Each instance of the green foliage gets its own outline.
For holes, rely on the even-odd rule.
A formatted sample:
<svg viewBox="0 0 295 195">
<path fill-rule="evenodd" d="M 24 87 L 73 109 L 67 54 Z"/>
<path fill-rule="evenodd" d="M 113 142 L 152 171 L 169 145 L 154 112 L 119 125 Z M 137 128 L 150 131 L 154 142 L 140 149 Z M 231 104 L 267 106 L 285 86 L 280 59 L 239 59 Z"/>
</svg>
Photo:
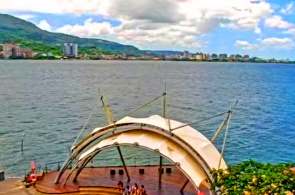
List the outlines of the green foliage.
<svg viewBox="0 0 295 195">
<path fill-rule="evenodd" d="M 249 160 L 237 165 L 231 166 L 226 170 L 213 170 L 212 175 L 214 181 L 213 189 L 219 188 L 222 195 L 284 195 L 288 192 L 292 194 L 291 192 L 295 193 L 295 174 L 289 169 L 295 166 L 290 163 L 275 164 L 264 164 Z"/>
<path fill-rule="evenodd" d="M 33 52 L 36 52 L 40 54 L 46 54 L 51 53 L 55 56 L 61 56 L 63 55 L 62 50 L 62 46 L 58 44 L 46 44 L 42 42 L 26 40 L 18 39 L 12 40 L 13 43 L 15 43 L 19 44 L 21 48 L 31 48 Z M 108 51 L 98 48 L 97 48 L 94 46 L 88 46 L 84 47 L 79 47 L 79 53 L 82 54 L 86 54 L 90 56 L 98 56 L 102 54 L 118 54 L 118 52 Z M 47 57 L 37 56 L 36 55 L 36 59 L 47 59 Z M 15 59 L 17 58 L 13 58 L 11 59 Z"/>
<path fill-rule="evenodd" d="M 23 48 L 30 48 L 35 52 L 39 53 L 43 53 L 47 54 L 48 53 L 52 53 L 54 55 L 62 55 L 62 47 L 60 45 L 56 44 L 45 44 L 41 42 L 25 40 L 14 40 L 13 42 L 17 43 Z"/>
<path fill-rule="evenodd" d="M 117 54 L 120 52 L 110 51 L 98 48 L 94 46 L 86 46 L 84 47 L 80 47 L 79 49 L 79 53 L 88 54 L 86 55 L 93 56 L 97 56 L 103 54 Z"/>
<path fill-rule="evenodd" d="M 127 45 L 123 45 L 115 42 L 98 39 L 85 38 L 81 38 L 74 36 L 64 34 L 60 33 L 53 33 L 39 29 L 38 27 L 31 23 L 21 19 L 5 14 L 0 14 L 0 42 L 10 42 L 16 40 L 25 40 L 29 41 L 42 43 L 53 46 L 53 53 L 57 51 L 57 44 L 70 43 L 74 43 L 79 45 L 79 47 L 94 47 L 99 49 L 104 50 L 115 52 L 123 52 L 129 54 L 138 54 L 143 53 L 139 49 L 133 46 Z M 40 50 L 42 50 L 42 46 L 40 46 Z"/>
</svg>

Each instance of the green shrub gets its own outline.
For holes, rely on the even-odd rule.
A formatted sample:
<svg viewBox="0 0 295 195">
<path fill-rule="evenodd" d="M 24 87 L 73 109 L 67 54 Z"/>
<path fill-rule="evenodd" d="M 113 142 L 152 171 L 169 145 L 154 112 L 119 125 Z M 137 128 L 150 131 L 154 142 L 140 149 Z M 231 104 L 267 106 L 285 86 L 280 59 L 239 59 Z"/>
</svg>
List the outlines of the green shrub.
<svg viewBox="0 0 295 195">
<path fill-rule="evenodd" d="M 291 163 L 271 164 L 263 164 L 250 160 L 233 166 L 229 166 L 227 170 L 212 170 L 212 176 L 214 181 L 213 185 L 213 189 L 219 189 L 222 195 L 282 195 L 291 194 L 295 193 L 295 174 L 289 169 L 295 166 Z"/>
</svg>

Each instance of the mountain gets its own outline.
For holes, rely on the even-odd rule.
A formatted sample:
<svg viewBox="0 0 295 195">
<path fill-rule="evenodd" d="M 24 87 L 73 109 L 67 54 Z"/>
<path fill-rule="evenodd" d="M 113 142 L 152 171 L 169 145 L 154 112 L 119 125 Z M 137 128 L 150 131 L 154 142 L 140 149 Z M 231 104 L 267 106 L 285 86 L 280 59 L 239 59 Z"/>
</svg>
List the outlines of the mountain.
<svg viewBox="0 0 295 195">
<path fill-rule="evenodd" d="M 144 53 L 136 47 L 129 45 L 125 45 L 110 41 L 100 39 L 86 38 L 82 38 L 75 36 L 59 33 L 54 33 L 42 30 L 35 25 L 29 22 L 15 17 L 7 14 L 0 14 L 0 43 L 8 42 L 12 41 L 23 40 L 37 42 L 45 44 L 56 44 L 71 43 L 75 43 L 79 45 L 79 47 L 94 47 L 105 50 L 117 52 L 122 52 L 130 54 L 139 54 Z"/>
</svg>

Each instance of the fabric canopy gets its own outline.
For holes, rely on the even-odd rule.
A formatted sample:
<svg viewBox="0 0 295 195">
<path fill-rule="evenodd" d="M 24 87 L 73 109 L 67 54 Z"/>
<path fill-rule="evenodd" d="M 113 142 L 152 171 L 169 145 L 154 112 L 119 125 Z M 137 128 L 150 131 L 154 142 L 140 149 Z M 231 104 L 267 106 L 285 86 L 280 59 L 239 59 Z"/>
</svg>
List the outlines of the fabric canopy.
<svg viewBox="0 0 295 195">
<path fill-rule="evenodd" d="M 220 168 L 226 170 L 227 166 L 223 158 L 221 160 L 220 167 L 218 167 L 221 155 L 214 145 L 202 134 L 195 129 L 183 123 L 174 120 L 170 120 L 170 129 L 178 128 L 178 129 L 171 131 L 195 149 L 200 155 L 204 159 L 211 169 L 215 168 L 216 169 Z M 118 121 L 116 124 L 131 123 L 136 123 L 147 124 L 161 128 L 169 131 L 169 124 L 168 120 L 158 115 L 154 115 L 147 118 L 136 118 L 126 117 Z"/>
<path fill-rule="evenodd" d="M 175 163 L 179 163 L 179 167 L 187 176 L 191 180 L 195 186 L 199 187 L 201 183 L 209 188 L 209 184 L 203 181 L 209 179 L 204 169 L 198 160 L 182 145 L 181 145 L 168 136 L 156 131 L 149 131 L 143 127 L 135 129 L 131 126 L 129 130 L 112 135 L 102 140 L 79 156 L 79 162 L 85 159 L 90 155 L 103 148 L 109 147 L 115 144 L 124 145 L 134 145 L 135 142 L 141 147 L 151 150 L 158 151 L 163 156 Z M 169 120 L 157 115 L 154 115 L 147 118 L 136 118 L 126 117 L 116 122 L 116 125 L 127 124 L 135 124 L 148 125 L 168 131 L 173 130 L 172 133 L 187 145 L 188 145 L 195 150 L 210 169 L 217 168 L 225 169 L 227 166 L 221 155 L 215 147 L 206 137 L 196 130 L 186 124 L 173 120 Z M 93 133 L 97 130 L 102 128 L 98 128 L 93 131 Z M 219 167 L 219 162 L 221 162 Z"/>
</svg>

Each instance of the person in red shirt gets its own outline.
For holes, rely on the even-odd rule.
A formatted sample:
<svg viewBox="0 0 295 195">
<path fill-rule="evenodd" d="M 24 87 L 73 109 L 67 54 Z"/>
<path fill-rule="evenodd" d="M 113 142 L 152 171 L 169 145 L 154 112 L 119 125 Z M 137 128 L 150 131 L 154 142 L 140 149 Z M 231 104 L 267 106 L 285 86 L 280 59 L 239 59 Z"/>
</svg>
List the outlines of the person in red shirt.
<svg viewBox="0 0 295 195">
<path fill-rule="evenodd" d="M 121 191 L 123 191 L 123 182 L 121 181 L 119 181 L 117 185 L 117 189 Z"/>
</svg>

